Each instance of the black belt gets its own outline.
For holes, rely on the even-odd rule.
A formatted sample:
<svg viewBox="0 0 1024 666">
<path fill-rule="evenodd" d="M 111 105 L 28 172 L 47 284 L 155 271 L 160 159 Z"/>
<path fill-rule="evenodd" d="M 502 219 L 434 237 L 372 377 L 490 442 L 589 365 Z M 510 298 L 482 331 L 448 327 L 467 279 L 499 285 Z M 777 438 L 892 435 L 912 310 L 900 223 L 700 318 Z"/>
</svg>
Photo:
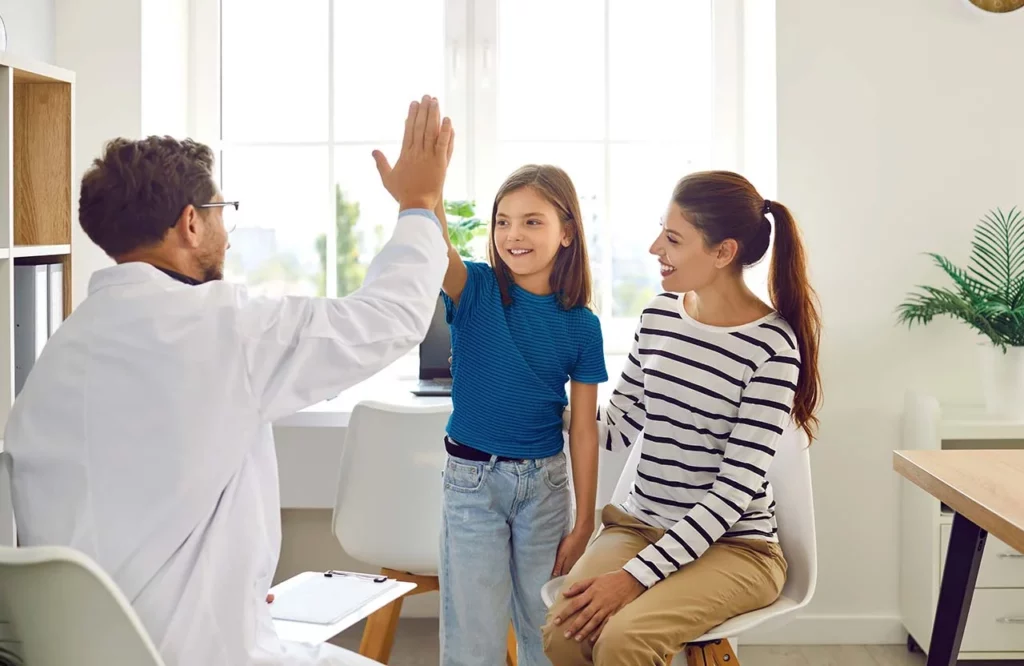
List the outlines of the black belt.
<svg viewBox="0 0 1024 666">
<path fill-rule="evenodd" d="M 474 448 L 459 443 L 446 436 L 445 439 L 445 448 L 449 455 L 467 460 L 479 462 L 490 462 L 492 455 Z M 521 458 L 514 458 L 502 456 L 497 456 L 497 461 L 503 461 L 507 462 L 524 460 Z"/>
</svg>

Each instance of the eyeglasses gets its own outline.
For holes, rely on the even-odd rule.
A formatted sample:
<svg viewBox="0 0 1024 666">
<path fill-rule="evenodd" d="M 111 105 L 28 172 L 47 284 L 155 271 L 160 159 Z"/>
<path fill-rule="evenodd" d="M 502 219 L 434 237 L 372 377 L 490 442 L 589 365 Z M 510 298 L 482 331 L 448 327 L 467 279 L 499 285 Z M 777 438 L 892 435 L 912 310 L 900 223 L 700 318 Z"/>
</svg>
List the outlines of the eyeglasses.
<svg viewBox="0 0 1024 666">
<path fill-rule="evenodd" d="M 221 202 L 212 202 L 196 206 L 196 208 L 206 209 L 209 208 L 220 208 L 233 207 L 236 212 L 239 208 L 239 201 L 223 201 Z M 235 230 L 236 226 L 233 222 L 227 232 L 229 234 Z"/>
</svg>

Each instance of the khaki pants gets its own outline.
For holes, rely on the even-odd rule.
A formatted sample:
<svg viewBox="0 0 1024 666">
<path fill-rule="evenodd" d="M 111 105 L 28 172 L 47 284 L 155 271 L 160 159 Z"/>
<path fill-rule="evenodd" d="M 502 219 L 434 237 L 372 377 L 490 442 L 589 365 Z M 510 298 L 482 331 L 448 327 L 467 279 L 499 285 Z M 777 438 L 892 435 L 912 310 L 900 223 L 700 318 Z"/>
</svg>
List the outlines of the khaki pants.
<svg viewBox="0 0 1024 666">
<path fill-rule="evenodd" d="M 596 665 L 601 666 L 664 666 L 690 642 L 731 617 L 769 605 L 777 599 L 785 580 L 786 563 L 779 545 L 761 540 L 724 538 L 711 546 L 702 556 L 647 590 L 610 619 L 595 644 L 564 638 L 564 629 L 553 624 L 552 620 L 568 602 L 560 594 L 549 613 L 543 633 L 545 651 L 554 666 Z M 664 536 L 664 531 L 647 525 L 616 507 L 609 505 L 602 510 L 603 530 L 567 576 L 564 589 L 573 583 L 617 570 L 647 546 Z"/>
</svg>

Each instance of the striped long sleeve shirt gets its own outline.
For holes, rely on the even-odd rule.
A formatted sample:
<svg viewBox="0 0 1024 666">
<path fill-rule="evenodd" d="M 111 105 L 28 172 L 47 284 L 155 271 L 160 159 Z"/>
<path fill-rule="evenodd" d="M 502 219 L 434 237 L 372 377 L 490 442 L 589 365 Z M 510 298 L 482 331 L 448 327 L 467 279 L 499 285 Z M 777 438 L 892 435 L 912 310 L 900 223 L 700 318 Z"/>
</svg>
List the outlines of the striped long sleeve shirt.
<svg viewBox="0 0 1024 666">
<path fill-rule="evenodd" d="M 772 489 L 765 477 L 784 427 L 789 422 L 800 366 L 795 333 L 777 312 L 743 326 L 728 328 L 703 325 L 687 315 L 678 296 L 666 293 L 656 298 L 644 312 L 636 332 L 634 346 L 608 406 L 599 415 L 607 430 L 605 445 L 611 451 L 637 443 L 643 448 L 634 485 L 622 508 L 644 522 L 667 530 L 663 538 L 644 549 L 623 568 L 649 588 L 703 553 L 722 536 L 778 541 Z"/>
</svg>

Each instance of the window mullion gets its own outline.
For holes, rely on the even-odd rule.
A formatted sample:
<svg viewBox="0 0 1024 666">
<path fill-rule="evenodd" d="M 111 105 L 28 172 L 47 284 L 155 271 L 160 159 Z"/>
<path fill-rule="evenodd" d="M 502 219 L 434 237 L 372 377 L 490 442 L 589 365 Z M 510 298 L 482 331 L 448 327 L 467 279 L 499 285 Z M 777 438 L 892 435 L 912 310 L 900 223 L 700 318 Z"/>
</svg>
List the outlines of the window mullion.
<svg viewBox="0 0 1024 666">
<path fill-rule="evenodd" d="M 498 185 L 501 174 L 497 174 L 498 152 L 497 118 L 498 104 L 498 93 L 497 64 L 499 55 L 498 26 L 499 0 L 477 0 L 469 3 L 468 10 L 472 57 L 469 64 L 469 131 L 472 144 L 468 172 L 470 196 L 478 202 L 478 213 L 485 219 L 489 216 L 490 200 Z"/>
<path fill-rule="evenodd" d="M 611 319 L 613 312 L 614 301 L 613 286 L 613 241 L 611 212 L 612 208 L 611 182 L 612 178 L 611 151 L 611 121 L 610 42 L 610 0 L 604 0 L 604 18 L 603 25 L 604 57 L 603 61 L 604 75 L 604 119 L 603 142 L 604 164 L 603 184 L 604 196 L 603 214 L 600 226 L 599 239 L 602 260 L 599 265 L 601 290 L 600 294 L 601 308 L 599 314 L 603 319 Z"/>
<path fill-rule="evenodd" d="M 335 60 L 334 56 L 335 38 L 335 2 L 328 0 L 327 90 L 328 156 L 328 186 L 324 196 L 328 196 L 327 217 L 325 224 L 325 296 L 332 298 L 337 297 L 337 276 L 338 268 L 337 245 L 337 219 L 336 185 L 337 181 L 335 160 L 336 156 L 335 143 Z"/>
<path fill-rule="evenodd" d="M 715 0 L 712 5 L 714 110 L 713 117 L 713 137 L 712 164 L 714 168 L 743 171 L 743 120 L 742 116 L 743 100 L 742 72 L 743 68 L 742 46 L 743 6 L 742 0 Z"/>
</svg>

